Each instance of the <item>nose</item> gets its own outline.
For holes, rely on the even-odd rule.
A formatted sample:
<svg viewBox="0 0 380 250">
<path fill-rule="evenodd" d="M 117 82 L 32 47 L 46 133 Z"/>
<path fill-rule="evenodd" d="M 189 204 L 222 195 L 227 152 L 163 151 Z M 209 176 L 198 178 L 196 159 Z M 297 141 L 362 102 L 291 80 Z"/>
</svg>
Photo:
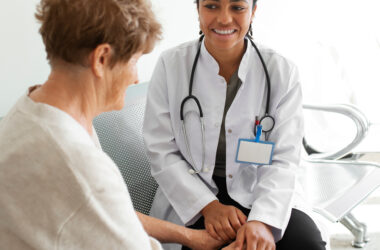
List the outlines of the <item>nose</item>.
<svg viewBox="0 0 380 250">
<path fill-rule="evenodd" d="M 221 24 L 228 24 L 232 22 L 232 16 L 230 12 L 229 8 L 222 8 L 220 12 L 219 13 L 218 18 L 218 22 Z"/>
<path fill-rule="evenodd" d="M 139 80 L 137 76 L 136 77 L 133 83 L 134 84 L 138 84 L 139 82 Z"/>
<path fill-rule="evenodd" d="M 133 70 L 132 68 L 131 80 L 131 84 L 138 84 L 139 82 L 138 70 L 137 65 L 134 65 Z"/>
<path fill-rule="evenodd" d="M 133 83 L 134 84 L 138 84 L 139 82 L 139 78 L 137 73 L 137 71 L 135 75 L 135 79 Z"/>
</svg>

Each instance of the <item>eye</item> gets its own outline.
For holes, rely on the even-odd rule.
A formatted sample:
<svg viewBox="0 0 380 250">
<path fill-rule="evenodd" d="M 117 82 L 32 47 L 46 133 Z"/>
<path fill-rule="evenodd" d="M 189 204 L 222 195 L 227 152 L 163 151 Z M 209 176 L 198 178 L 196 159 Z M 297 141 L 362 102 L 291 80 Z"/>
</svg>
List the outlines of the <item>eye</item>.
<svg viewBox="0 0 380 250">
<path fill-rule="evenodd" d="M 242 11 L 246 9 L 246 7 L 245 6 L 235 5 L 231 7 L 233 9 L 231 10 L 238 11 Z"/>
<path fill-rule="evenodd" d="M 217 7 L 217 5 L 213 4 L 205 4 L 204 7 L 213 10 L 211 9 L 216 9 Z"/>
</svg>

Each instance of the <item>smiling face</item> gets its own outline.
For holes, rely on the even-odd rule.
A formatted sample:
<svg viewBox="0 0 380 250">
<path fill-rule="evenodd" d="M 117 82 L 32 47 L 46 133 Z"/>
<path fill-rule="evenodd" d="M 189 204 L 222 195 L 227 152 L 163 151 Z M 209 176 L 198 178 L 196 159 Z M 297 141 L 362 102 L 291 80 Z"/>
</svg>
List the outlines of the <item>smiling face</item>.
<svg viewBox="0 0 380 250">
<path fill-rule="evenodd" d="M 252 0 L 200 0 L 198 9 L 199 17 L 200 27 L 205 36 L 205 45 L 210 52 L 220 50 L 230 50 L 233 52 L 240 53 L 244 48 L 244 38 L 247 33 L 252 20 L 255 9 L 252 8 L 253 4 Z"/>
</svg>

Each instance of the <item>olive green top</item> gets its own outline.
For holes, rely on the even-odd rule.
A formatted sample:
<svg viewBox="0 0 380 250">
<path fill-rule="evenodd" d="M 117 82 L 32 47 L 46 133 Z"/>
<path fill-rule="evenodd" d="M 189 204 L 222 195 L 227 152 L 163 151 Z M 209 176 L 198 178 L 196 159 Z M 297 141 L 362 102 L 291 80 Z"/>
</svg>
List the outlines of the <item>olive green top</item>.
<svg viewBox="0 0 380 250">
<path fill-rule="evenodd" d="M 226 170 L 226 147 L 225 124 L 225 120 L 226 114 L 234 99 L 242 83 L 238 76 L 238 71 L 236 71 L 231 77 L 227 85 L 226 98 L 225 105 L 222 122 L 219 139 L 215 163 L 214 175 L 220 177 L 226 177 L 225 168 Z"/>
</svg>

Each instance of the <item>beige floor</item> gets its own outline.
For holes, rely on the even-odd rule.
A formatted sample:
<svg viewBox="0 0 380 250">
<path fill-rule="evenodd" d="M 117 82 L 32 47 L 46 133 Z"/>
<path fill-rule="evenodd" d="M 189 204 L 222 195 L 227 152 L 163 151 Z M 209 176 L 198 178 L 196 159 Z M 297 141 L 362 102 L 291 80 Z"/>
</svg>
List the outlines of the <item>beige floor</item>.
<svg viewBox="0 0 380 250">
<path fill-rule="evenodd" d="M 353 248 L 350 243 L 352 239 L 351 235 L 346 234 L 343 234 L 339 235 L 334 235 L 330 242 L 331 246 L 331 250 L 343 250 L 354 249 L 358 249 L 360 248 Z M 379 250 L 380 248 L 380 233 L 370 233 L 369 235 L 371 240 L 365 247 L 360 249 L 366 250 Z"/>
</svg>

